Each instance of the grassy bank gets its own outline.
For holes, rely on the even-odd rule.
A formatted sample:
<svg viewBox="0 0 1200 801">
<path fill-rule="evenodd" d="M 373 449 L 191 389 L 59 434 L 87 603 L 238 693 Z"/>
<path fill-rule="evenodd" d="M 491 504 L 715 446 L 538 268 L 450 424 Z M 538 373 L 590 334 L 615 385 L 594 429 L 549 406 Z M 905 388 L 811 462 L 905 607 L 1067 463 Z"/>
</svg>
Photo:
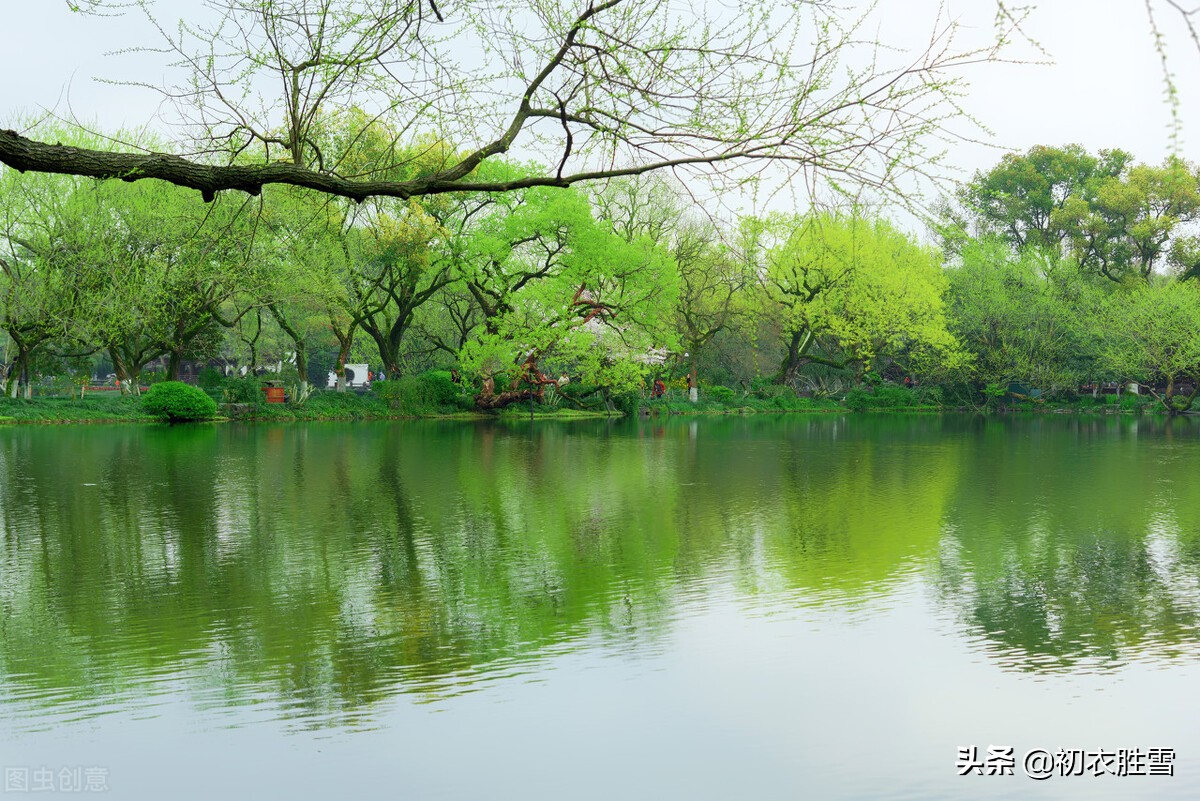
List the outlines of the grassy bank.
<svg viewBox="0 0 1200 801">
<path fill-rule="evenodd" d="M 754 392 L 702 391 L 700 400 L 694 404 L 678 393 L 657 399 L 636 395 L 613 398 L 613 413 L 600 406 L 581 410 L 562 402 L 552 406 L 534 405 L 534 419 L 578 419 L 603 418 L 616 415 L 663 416 L 846 412 L 927 412 L 950 411 L 994 413 L 1020 412 L 1047 413 L 1156 414 L 1166 413 L 1155 399 L 1146 395 L 1076 396 L 1042 400 L 1014 397 L 991 398 L 984 404 L 966 404 L 941 390 L 911 389 L 887 384 L 871 389 L 855 389 L 839 397 L 816 398 L 799 396 L 784 388 L 771 388 Z M 252 421 L 340 421 L 401 419 L 526 420 L 530 415 L 529 405 L 521 403 L 496 411 L 475 411 L 471 396 L 457 392 L 437 393 L 423 391 L 418 383 L 402 389 L 395 385 L 390 392 L 316 392 L 304 404 L 268 404 L 261 397 L 231 405 L 221 405 L 221 417 Z M 0 398 L 0 424 L 100 423 L 105 422 L 156 422 L 142 410 L 138 398 L 96 394 L 82 399 L 70 397 L 36 397 L 30 400 Z"/>
<path fill-rule="evenodd" d="M 493 412 L 481 412 L 470 409 L 466 402 L 443 404 L 424 403 L 407 405 L 390 402 L 373 393 L 367 394 L 323 392 L 312 395 L 304 404 L 269 404 L 261 401 L 222 405 L 219 413 L 223 418 L 252 421 L 337 421 L 411 419 L 448 419 L 471 420 L 500 419 L 529 419 L 529 406 L 521 405 Z M 0 424 L 45 424 L 135 422 L 159 422 L 158 418 L 145 414 L 137 397 L 106 395 L 84 398 L 49 396 L 22 399 L 0 398 Z M 586 419 L 612 416 L 604 412 L 537 406 L 535 412 L 536 419 Z"/>
<path fill-rule="evenodd" d="M 0 423 L 40 423 L 125 422 L 154 421 L 152 417 L 143 412 L 137 398 L 114 395 L 100 395 L 81 399 L 72 397 L 36 397 L 31 400 L 0 398 Z"/>
</svg>

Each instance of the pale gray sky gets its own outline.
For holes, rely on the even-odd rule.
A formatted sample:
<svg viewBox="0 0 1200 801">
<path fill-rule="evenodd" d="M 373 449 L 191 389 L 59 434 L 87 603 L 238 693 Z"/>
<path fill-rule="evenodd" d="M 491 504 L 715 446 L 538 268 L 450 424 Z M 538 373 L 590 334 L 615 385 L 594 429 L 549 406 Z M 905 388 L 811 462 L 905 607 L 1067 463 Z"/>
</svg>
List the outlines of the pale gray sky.
<svg viewBox="0 0 1200 801">
<path fill-rule="evenodd" d="M 1022 150 L 1034 144 L 1079 143 L 1090 149 L 1121 146 L 1143 161 L 1159 162 L 1168 154 L 1170 111 L 1164 99 L 1162 68 L 1154 49 L 1144 0 L 1039 0 L 1025 31 L 1049 52 L 1054 65 L 983 64 L 965 71 L 973 86 L 964 106 L 993 131 L 994 145 Z M 96 79 L 135 79 L 160 84 L 167 73 L 164 57 L 152 54 L 104 55 L 108 52 L 153 41 L 136 15 L 101 20 L 69 11 L 66 0 L 0 0 L 5 31 L 0 67 L 5 78 L 0 89 L 0 122 L 11 123 L 16 114 L 46 107 L 109 127 L 144 125 L 155 117 L 161 98 L 148 89 L 101 84 Z M 1165 8 L 1158 12 L 1182 95 L 1183 135 L 1181 154 L 1200 161 L 1200 59 L 1175 13 Z M 938 0 L 882 0 L 878 10 L 880 39 L 908 46 L 919 46 L 932 27 L 938 8 Z M 954 0 L 945 4 L 945 12 L 961 20 L 982 41 L 990 34 L 997 0 Z M 950 163 L 967 174 L 995 163 L 1001 152 L 969 143 L 952 149 Z M 167 21 L 200 6 L 199 0 L 159 0 L 160 16 Z M 1014 56 L 1041 57 L 1027 45 L 1014 50 Z"/>
</svg>

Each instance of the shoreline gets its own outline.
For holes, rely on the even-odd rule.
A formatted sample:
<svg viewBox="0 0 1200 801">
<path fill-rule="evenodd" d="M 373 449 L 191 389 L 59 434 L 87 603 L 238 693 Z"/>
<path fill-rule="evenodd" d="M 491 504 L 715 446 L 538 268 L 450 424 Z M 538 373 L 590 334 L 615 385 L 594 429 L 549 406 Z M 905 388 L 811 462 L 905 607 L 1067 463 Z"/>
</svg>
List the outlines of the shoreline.
<svg viewBox="0 0 1200 801">
<path fill-rule="evenodd" d="M 824 405 L 805 408 L 774 408 L 762 409 L 746 406 L 685 410 L 642 407 L 633 415 L 571 409 L 535 412 L 532 419 L 550 421 L 636 419 L 645 420 L 680 418 L 809 414 L 953 414 L 1001 417 L 1012 415 L 1134 416 L 1169 417 L 1165 412 L 1154 408 L 1125 409 L 1111 408 L 1069 408 L 978 410 L 962 407 L 917 407 L 854 409 L 843 406 Z M 301 413 L 272 414 L 219 415 L 203 423 L 264 423 L 434 421 L 479 422 L 529 422 L 530 414 L 524 409 L 518 411 L 483 412 L 471 411 L 425 414 L 404 414 L 353 413 L 305 415 Z M 167 424 L 163 419 L 142 414 L 115 415 L 102 413 L 89 417 L 83 409 L 74 409 L 85 414 L 12 416 L 0 414 L 0 426 L 54 426 L 58 425 Z M 1200 411 L 1188 411 L 1176 416 L 1200 416 Z"/>
</svg>

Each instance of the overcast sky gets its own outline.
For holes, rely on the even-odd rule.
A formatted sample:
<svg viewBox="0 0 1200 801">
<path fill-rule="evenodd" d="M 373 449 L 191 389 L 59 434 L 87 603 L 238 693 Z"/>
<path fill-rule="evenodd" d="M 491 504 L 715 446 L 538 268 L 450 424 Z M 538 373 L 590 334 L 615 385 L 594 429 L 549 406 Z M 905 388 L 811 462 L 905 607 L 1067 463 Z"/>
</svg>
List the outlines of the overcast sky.
<svg viewBox="0 0 1200 801">
<path fill-rule="evenodd" d="M 966 71 L 973 85 L 965 106 L 993 131 L 992 143 L 1003 148 L 1024 149 L 1032 145 L 1077 142 L 1092 150 L 1115 146 L 1131 151 L 1140 161 L 1159 162 L 1169 153 L 1170 110 L 1164 99 L 1164 83 L 1143 0 L 1040 0 L 1024 31 L 1049 52 L 1053 65 L 986 64 Z M 69 12 L 66 0 L 0 0 L 6 36 L 0 52 L 0 121 L 10 123 L 17 113 L 49 108 L 108 127 L 141 125 L 153 119 L 161 99 L 150 90 L 98 83 L 101 78 L 138 79 L 160 84 L 165 73 L 162 56 L 144 54 L 105 56 L 106 52 L 150 42 L 135 16 L 99 19 Z M 1192 159 L 1200 156 L 1200 110 L 1200 59 L 1176 13 L 1165 8 L 1158 12 L 1182 96 L 1183 132 L 1181 154 Z M 915 46 L 930 30 L 938 8 L 936 0 L 882 0 L 877 28 L 881 39 Z M 996 0 L 953 0 L 945 9 L 968 27 L 967 33 L 985 39 L 991 30 Z M 983 146 L 963 145 L 952 150 L 949 162 L 967 174 L 995 163 L 1001 153 Z M 161 17 L 168 20 L 199 4 L 198 0 L 160 0 Z M 1014 55 L 1045 59 L 1028 45 L 1014 50 Z"/>
</svg>

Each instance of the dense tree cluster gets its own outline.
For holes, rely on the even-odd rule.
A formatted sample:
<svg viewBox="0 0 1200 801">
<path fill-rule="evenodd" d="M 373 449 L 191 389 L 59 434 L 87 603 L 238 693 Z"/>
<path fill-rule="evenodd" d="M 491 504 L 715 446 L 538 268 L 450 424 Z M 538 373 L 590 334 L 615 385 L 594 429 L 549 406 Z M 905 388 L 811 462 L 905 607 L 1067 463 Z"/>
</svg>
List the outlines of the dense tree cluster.
<svg viewBox="0 0 1200 801">
<path fill-rule="evenodd" d="M 1036 146 L 1023 154 L 1008 154 L 992 169 L 974 176 L 945 207 L 940 232 L 947 258 L 950 328 L 972 359 L 955 376 L 973 389 L 990 389 L 994 396 L 1015 384 L 1042 392 L 1071 393 L 1083 387 L 1137 383 L 1173 412 L 1189 409 L 1200 384 L 1200 355 L 1193 332 L 1200 331 L 1200 260 L 1196 224 L 1200 217 L 1200 174 L 1195 166 L 1173 157 L 1159 167 L 1134 163 L 1132 156 L 1119 150 L 1089 154 L 1076 145 L 1061 147 Z"/>
<path fill-rule="evenodd" d="M 655 176 L 629 177 L 584 189 L 536 186 L 507 193 L 475 192 L 354 202 L 292 187 L 270 187 L 258 198 L 222 196 L 210 204 L 186 189 L 155 180 L 126 184 L 6 170 L 0 180 L 0 321 L 7 335 L 8 394 L 29 393 L 29 377 L 44 372 L 91 372 L 111 366 L 125 391 L 136 392 L 146 365 L 161 365 L 165 378 L 176 379 L 187 361 L 253 370 L 281 364 L 301 400 L 325 374 L 361 360 L 387 379 L 435 368 L 457 371 L 484 409 L 559 394 L 566 382 L 606 397 L 644 390 L 654 378 L 755 390 L 771 384 L 815 393 L 844 390 L 879 376 L 920 386 L 946 403 L 977 405 L 1007 394 L 1069 394 L 1137 381 L 1173 412 L 1189 408 L 1200 383 L 1200 292 L 1193 225 L 1200 210 L 1197 171 L 1177 159 L 1151 168 L 1116 150 L 1093 155 L 1071 146 L 1010 155 L 966 184 L 944 208 L 936 230 L 943 248 L 926 247 L 885 220 L 854 209 L 718 221 L 695 206 L 682 187 Z M 385 156 L 401 178 L 437 169 L 449 148 L 438 142 L 401 156 L 394 139 L 380 129 L 342 153 L 334 136 L 323 149 L 345 163 Z M 480 171 L 504 181 L 540 168 L 493 159 Z"/>
<path fill-rule="evenodd" d="M 40 124 L 0 133 L 0 319 L 6 394 L 29 394 L 33 376 L 111 369 L 124 391 L 136 392 L 149 365 L 176 379 L 185 364 L 287 368 L 298 402 L 331 370 L 345 389 L 345 364 L 365 362 L 388 380 L 435 368 L 454 369 L 486 409 L 524 400 L 560 401 L 566 383 L 605 399 L 644 390 L 651 377 L 770 393 L 771 385 L 824 394 L 890 379 L 940 394 L 942 403 L 978 404 L 1013 393 L 1040 396 L 1137 382 L 1173 412 L 1189 409 L 1200 385 L 1200 313 L 1195 278 L 1200 278 L 1200 191 L 1196 167 L 1174 157 L 1159 166 L 1136 164 L 1130 153 L 1041 146 L 1006 157 L 940 204 L 932 249 L 854 202 L 864 188 L 877 197 L 902 198 L 906 179 L 934 169 L 958 112 L 956 66 L 996 58 L 1022 20 L 1002 12 L 994 44 L 960 49 L 954 24 L 939 26 L 924 53 L 891 63 L 882 44 L 859 34 L 864 21 L 824 3 L 737 3 L 687 12 L 656 0 L 515 3 L 216 0 L 200 16 L 170 26 L 145 2 L 112 4 L 95 0 L 71 8 L 142 15 L 177 70 L 161 90 L 178 112 L 187 140 L 164 141 L 142 132 L 105 136 Z M 763 164 L 784 168 L 775 176 L 833 193 L 839 207 L 732 219 L 700 204 L 690 180 L 700 176 L 729 186 L 756 179 Z M 479 64 L 454 57 L 466 45 Z"/>
</svg>

